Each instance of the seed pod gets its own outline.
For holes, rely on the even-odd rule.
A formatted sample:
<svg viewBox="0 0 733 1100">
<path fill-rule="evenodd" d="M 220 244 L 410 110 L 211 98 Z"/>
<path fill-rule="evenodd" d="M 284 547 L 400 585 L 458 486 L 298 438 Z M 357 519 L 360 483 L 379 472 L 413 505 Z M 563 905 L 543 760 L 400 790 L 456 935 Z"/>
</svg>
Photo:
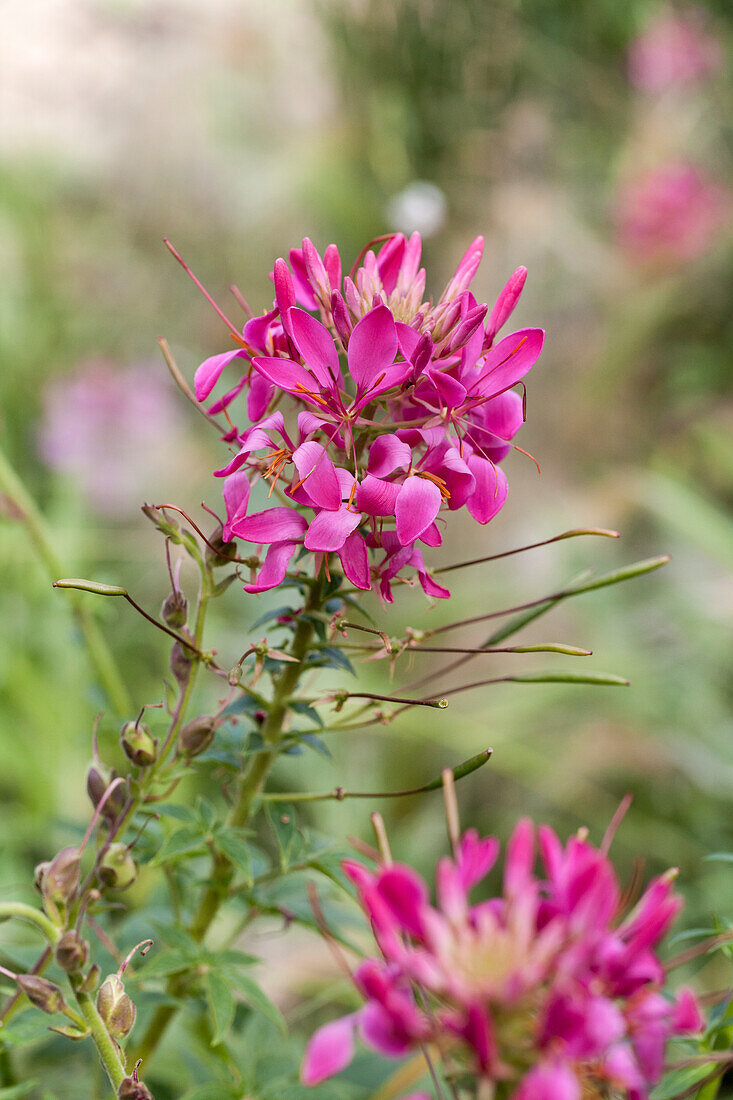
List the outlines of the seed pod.
<svg viewBox="0 0 733 1100">
<path fill-rule="evenodd" d="M 217 725 L 216 719 L 209 716 L 200 716 L 186 724 L 181 730 L 179 736 L 179 748 L 181 753 L 188 758 L 194 757 L 206 750 L 213 740 Z"/>
<path fill-rule="evenodd" d="M 132 1077 L 128 1076 L 122 1081 L 117 1094 L 119 1100 L 153 1100 L 152 1092 L 141 1082 L 137 1081 Z"/>
<path fill-rule="evenodd" d="M 180 628 L 186 625 L 188 614 L 188 601 L 181 591 L 175 590 L 167 596 L 162 605 L 161 610 L 161 615 L 166 624 L 174 628 Z"/>
<path fill-rule="evenodd" d="M 118 974 L 112 974 L 106 978 L 100 987 L 96 1000 L 96 1007 L 105 1024 L 110 1035 L 116 1039 L 124 1038 L 130 1031 L 134 1024 L 136 1013 L 135 1005 L 125 991 L 123 983 Z"/>
<path fill-rule="evenodd" d="M 95 808 L 99 805 L 105 792 L 117 776 L 113 770 L 107 779 L 102 770 L 94 764 L 88 769 L 86 786 L 89 798 Z M 110 820 L 115 820 L 125 805 L 125 785 L 120 783 L 105 802 L 101 812 L 102 816 Z"/>
<path fill-rule="evenodd" d="M 121 890 L 130 886 L 135 880 L 137 876 L 137 866 L 126 845 L 118 842 L 110 845 L 99 864 L 97 872 L 101 880 L 106 886 Z"/>
<path fill-rule="evenodd" d="M 154 763 L 157 757 L 157 751 L 156 744 L 150 733 L 148 726 L 143 723 L 136 723 L 128 720 L 122 727 L 120 738 L 120 742 L 125 753 L 132 762 L 138 766 L 145 767 Z"/>
<path fill-rule="evenodd" d="M 45 1013 L 54 1014 L 60 1011 L 66 1005 L 61 992 L 53 983 L 42 977 L 31 974 L 17 975 L 17 985 L 33 1004 Z"/>
<path fill-rule="evenodd" d="M 88 959 L 89 951 L 89 945 L 79 934 L 76 930 L 70 929 L 60 939 L 56 948 L 56 960 L 59 966 L 68 973 L 76 973 L 84 968 Z"/>
<path fill-rule="evenodd" d="M 80 879 L 80 855 L 78 849 L 69 847 L 61 850 L 50 862 L 45 862 L 38 865 L 35 872 L 35 881 L 44 899 L 55 905 L 66 904 L 74 895 L 79 885 Z"/>
<path fill-rule="evenodd" d="M 192 662 L 191 651 L 183 646 L 179 642 L 175 642 L 172 647 L 170 661 L 170 668 L 177 681 L 182 684 L 186 682 L 190 673 Z"/>
<path fill-rule="evenodd" d="M 237 544 L 233 541 L 225 541 L 223 537 L 223 530 L 220 524 L 215 530 L 210 538 L 205 554 L 207 563 L 213 567 L 222 566 L 226 565 L 237 556 Z"/>
</svg>

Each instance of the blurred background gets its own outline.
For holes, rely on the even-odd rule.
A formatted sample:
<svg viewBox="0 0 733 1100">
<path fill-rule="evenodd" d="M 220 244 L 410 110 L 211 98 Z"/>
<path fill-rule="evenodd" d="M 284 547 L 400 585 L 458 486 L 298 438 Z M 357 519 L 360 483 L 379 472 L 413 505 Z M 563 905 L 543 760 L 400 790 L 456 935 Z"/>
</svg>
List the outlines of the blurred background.
<svg viewBox="0 0 733 1100">
<path fill-rule="evenodd" d="M 471 239 L 482 232 L 488 244 L 475 286 L 478 300 L 491 302 L 519 263 L 530 270 L 516 322 L 547 328 L 546 351 L 529 379 L 528 419 L 519 441 L 542 466 L 515 452 L 507 462 L 510 501 L 488 529 L 453 521 L 442 562 L 488 554 L 584 525 L 618 528 L 622 540 L 576 540 L 452 575 L 452 618 L 541 597 L 589 566 L 605 571 L 638 558 L 670 552 L 672 564 L 649 577 L 568 602 L 526 632 L 527 640 L 561 640 L 593 649 L 593 668 L 630 677 L 631 688 L 501 685 L 457 696 L 451 707 L 332 741 L 333 761 L 302 756 L 282 770 L 283 785 L 383 789 L 416 785 L 490 744 L 494 760 L 460 788 L 463 821 L 503 836 L 524 812 L 568 833 L 584 823 L 597 841 L 624 792 L 635 802 L 615 843 L 623 874 L 641 854 L 648 873 L 679 864 L 689 927 L 733 916 L 730 866 L 703 857 L 733 848 L 733 724 L 731 720 L 733 489 L 731 149 L 730 10 L 724 0 L 678 6 L 646 0 L 93 0 L 5 0 L 0 13 L 0 447 L 40 505 L 64 573 L 124 585 L 153 610 L 168 591 L 161 541 L 138 510 L 143 500 L 219 508 L 220 443 L 171 383 L 155 341 L 165 334 L 188 379 L 203 357 L 228 348 L 225 329 L 161 243 L 168 235 L 215 297 L 236 310 L 228 289 L 235 282 L 259 313 L 271 304 L 271 263 L 308 234 L 320 248 L 335 240 L 348 264 L 368 239 L 391 230 L 422 231 L 430 291 L 438 294 Z M 29 872 L 89 820 L 84 784 L 93 717 L 102 704 L 64 594 L 52 591 L 10 497 L 0 483 L 0 890 L 32 900 Z M 137 707 L 160 698 L 166 645 L 123 604 L 92 606 L 119 662 Z M 428 871 L 445 844 L 438 796 L 383 804 L 394 851 Z M 235 585 L 213 615 L 208 640 L 235 663 L 257 618 L 283 598 L 248 597 Z M 411 592 L 391 608 L 370 610 L 390 634 L 447 620 L 448 613 Z M 307 986 L 314 944 L 296 932 L 269 942 L 268 986 L 282 997 L 283 961 L 299 960 Z M 309 815 L 323 832 L 368 836 L 368 804 L 343 802 Z M 508 674 L 522 657 L 480 658 L 468 679 Z M 99 730 L 102 753 L 115 758 L 116 719 L 107 713 Z M 388 670 L 370 663 L 359 674 L 382 685 Z M 217 686 L 201 681 L 201 709 L 212 705 Z M 428 664 L 407 668 L 402 680 L 436 674 Z"/>
</svg>

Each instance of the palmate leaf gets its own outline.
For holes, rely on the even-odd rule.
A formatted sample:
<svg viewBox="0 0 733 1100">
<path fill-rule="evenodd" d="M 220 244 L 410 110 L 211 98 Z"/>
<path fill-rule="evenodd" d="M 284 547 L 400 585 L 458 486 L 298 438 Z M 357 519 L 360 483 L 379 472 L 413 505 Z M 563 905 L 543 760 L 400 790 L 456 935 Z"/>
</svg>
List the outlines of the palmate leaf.
<svg viewBox="0 0 733 1100">
<path fill-rule="evenodd" d="M 715 1062 L 711 1062 L 674 1071 L 666 1076 L 663 1081 L 651 1092 L 651 1100 L 672 1100 L 680 1093 L 700 1082 L 712 1072 L 716 1067 L 722 1071 L 722 1067 Z"/>
<path fill-rule="evenodd" d="M 202 829 L 202 825 L 184 826 L 167 837 L 162 846 L 150 862 L 148 867 L 156 867 L 195 853 L 204 851 L 206 846 L 206 834 Z"/>
<path fill-rule="evenodd" d="M 38 1085 L 38 1081 L 34 1079 L 19 1084 L 4 1088 L 0 1088 L 0 1100 L 19 1100 L 19 1098 L 26 1096 Z"/>
<path fill-rule="evenodd" d="M 253 878 L 251 857 L 247 843 L 243 838 L 239 830 L 231 829 L 222 829 L 217 832 L 214 838 L 215 845 L 219 850 L 243 875 L 247 884 L 251 885 Z"/>
<path fill-rule="evenodd" d="M 253 1011 L 262 1015 L 279 1029 L 284 1036 L 287 1032 L 287 1025 L 280 1011 L 264 992 L 254 979 L 235 969 L 228 972 L 228 978 L 235 987 L 242 998 Z"/>
</svg>

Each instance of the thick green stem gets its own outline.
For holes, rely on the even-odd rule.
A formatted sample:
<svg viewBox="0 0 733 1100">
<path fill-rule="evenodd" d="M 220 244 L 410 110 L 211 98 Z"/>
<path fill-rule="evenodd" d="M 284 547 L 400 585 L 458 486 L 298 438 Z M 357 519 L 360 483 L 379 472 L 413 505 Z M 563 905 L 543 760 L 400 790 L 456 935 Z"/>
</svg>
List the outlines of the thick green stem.
<svg viewBox="0 0 733 1100">
<path fill-rule="evenodd" d="M 71 602 L 74 615 L 87 647 L 93 666 L 110 704 L 119 715 L 130 713 L 133 705 L 110 650 L 95 620 L 77 594 L 72 594 Z M 32 544 L 53 582 L 63 576 L 65 571 L 58 559 L 43 518 L 28 490 L 2 451 L 0 449 L 0 488 L 18 508 Z"/>
<path fill-rule="evenodd" d="M 96 1046 L 100 1060 L 116 1093 L 126 1076 L 125 1067 L 116 1044 L 109 1034 L 92 998 L 88 993 L 76 991 L 76 1000 Z"/>
<path fill-rule="evenodd" d="M 278 755 L 279 746 L 289 702 L 298 684 L 313 637 L 313 624 L 308 618 L 301 618 L 296 629 L 291 654 L 298 662 L 288 662 L 275 681 L 273 695 L 261 732 L 266 749 L 255 756 L 249 768 L 241 776 L 234 801 L 227 819 L 227 828 L 242 828 L 248 820 L 254 804 Z M 232 864 L 220 852 L 215 856 L 210 883 L 204 892 L 189 928 L 189 932 L 198 943 L 203 941 L 229 891 L 235 873 Z M 174 1005 L 164 1005 L 155 1011 L 135 1057 L 147 1061 L 157 1047 L 177 1010 Z M 323 590 L 319 582 L 311 588 L 304 611 L 320 610 Z M 181 975 L 170 979 L 169 994 L 180 997 L 187 986 L 187 975 Z"/>
</svg>

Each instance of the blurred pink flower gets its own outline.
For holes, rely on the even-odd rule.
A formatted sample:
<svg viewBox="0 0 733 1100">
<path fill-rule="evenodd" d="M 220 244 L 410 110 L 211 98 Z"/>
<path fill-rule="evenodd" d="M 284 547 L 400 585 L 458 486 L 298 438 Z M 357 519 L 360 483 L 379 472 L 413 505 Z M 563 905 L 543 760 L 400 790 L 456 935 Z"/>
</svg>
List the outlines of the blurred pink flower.
<svg viewBox="0 0 733 1100">
<path fill-rule="evenodd" d="M 563 845 L 552 830 L 523 819 L 517 826 L 507 848 L 501 894 L 472 905 L 469 895 L 492 869 L 499 855 L 498 840 L 469 831 L 461 839 L 454 859 L 441 858 L 436 871 L 437 904 L 433 906 L 426 883 L 410 866 L 394 864 L 372 871 L 351 860 L 343 864 L 369 920 L 382 957 L 365 959 L 352 975 L 364 1007 L 316 1031 L 308 1046 L 300 1075 L 305 1084 L 317 1084 L 346 1067 L 354 1056 L 356 1036 L 383 1056 L 399 1057 L 430 1042 L 448 1053 L 454 1068 L 477 1080 L 506 1083 L 511 1100 L 574 1100 L 619 1091 L 635 1100 L 644 1100 L 663 1073 L 666 1043 L 672 1035 L 699 1032 L 704 1024 L 692 993 L 683 990 L 673 997 L 664 992 L 665 973 L 654 949 L 678 913 L 681 901 L 673 892 L 671 873 L 654 879 L 631 913 L 622 912 L 622 895 L 611 861 L 580 832 Z M 543 872 L 535 873 L 537 847 L 542 857 Z"/>
<path fill-rule="evenodd" d="M 634 262 L 673 266 L 694 259 L 705 252 L 728 220 L 730 207 L 728 195 L 693 165 L 685 162 L 673 162 L 654 169 L 622 186 L 617 199 L 617 223 L 620 243 Z"/>
<path fill-rule="evenodd" d="M 41 456 L 51 468 L 73 479 L 90 507 L 103 514 L 115 516 L 139 505 L 146 492 L 152 470 L 158 486 L 176 473 L 181 449 L 175 444 L 184 426 L 175 394 L 158 363 L 142 363 L 125 368 L 102 358 L 84 363 L 71 375 L 53 380 L 45 390 L 42 419 L 38 431 L 38 445 Z"/>
<path fill-rule="evenodd" d="M 630 47 L 628 62 L 629 79 L 634 86 L 643 92 L 656 93 L 675 87 L 682 87 L 701 80 L 719 68 L 722 62 L 722 51 L 718 42 L 707 30 L 705 12 L 695 6 L 677 11 L 667 5 L 635 40 Z"/>
</svg>

